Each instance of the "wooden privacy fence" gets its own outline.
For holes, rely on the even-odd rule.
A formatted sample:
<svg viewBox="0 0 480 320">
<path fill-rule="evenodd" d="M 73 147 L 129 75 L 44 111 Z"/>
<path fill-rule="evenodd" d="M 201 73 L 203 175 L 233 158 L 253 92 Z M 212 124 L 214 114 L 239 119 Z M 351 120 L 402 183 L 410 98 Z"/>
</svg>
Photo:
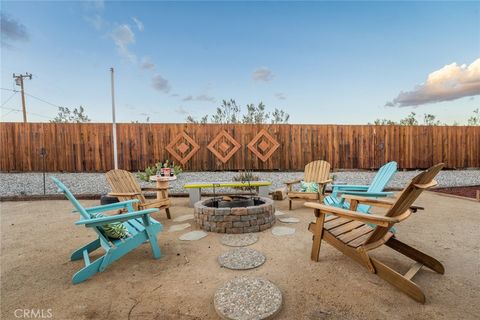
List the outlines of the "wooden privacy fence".
<svg viewBox="0 0 480 320">
<path fill-rule="evenodd" d="M 224 125 L 210 124 L 206 125 L 192 124 L 117 124 L 118 167 L 132 171 L 142 170 L 160 160 L 170 159 L 182 164 L 184 170 L 194 171 L 235 170 L 303 170 L 305 164 L 313 160 L 322 159 L 329 161 L 334 169 L 376 169 L 389 160 L 396 160 L 401 168 L 411 169 L 426 168 L 438 162 L 445 162 L 448 168 L 459 168 L 480 167 L 480 127 L 454 126 L 386 126 L 352 125 Z M 101 172 L 113 169 L 112 124 L 104 124 L 0 123 L 0 171 L 7 172 L 43 171 L 41 149 L 46 150 L 45 165 L 47 171 L 84 172 Z"/>
</svg>

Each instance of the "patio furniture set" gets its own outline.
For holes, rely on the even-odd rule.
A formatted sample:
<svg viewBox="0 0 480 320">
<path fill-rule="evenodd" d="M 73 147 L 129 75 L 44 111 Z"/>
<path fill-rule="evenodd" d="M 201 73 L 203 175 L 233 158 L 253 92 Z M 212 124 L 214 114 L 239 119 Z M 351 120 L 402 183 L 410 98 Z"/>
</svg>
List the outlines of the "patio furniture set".
<svg viewBox="0 0 480 320">
<path fill-rule="evenodd" d="M 436 185 L 435 177 L 444 165 L 438 164 L 419 174 L 395 198 L 392 192 L 385 192 L 384 189 L 397 170 L 396 162 L 390 162 L 381 167 L 369 186 L 350 185 L 334 185 L 331 195 L 325 195 L 325 186 L 333 181 L 330 178 L 330 163 L 319 159 L 306 165 L 303 179 L 286 182 L 289 209 L 292 210 L 292 201 L 305 200 L 304 206 L 313 209 L 315 220 L 309 224 L 308 230 L 313 233 L 313 241 L 311 251 L 311 259 L 318 262 L 322 239 L 364 267 L 370 272 L 376 274 L 418 302 L 425 303 L 425 295 L 412 279 L 423 266 L 443 275 L 445 269 L 439 261 L 398 240 L 394 226 L 409 218 L 411 214 L 422 208 L 413 204 L 422 192 Z M 71 202 L 82 218 L 75 223 L 89 228 L 95 232 L 98 238 L 73 252 L 71 260 L 84 260 L 85 266 L 74 275 L 72 280 L 74 284 L 84 281 L 99 272 L 103 272 L 109 265 L 145 242 L 149 242 L 155 259 L 160 258 L 161 252 L 155 235 L 163 229 L 162 225 L 150 215 L 164 209 L 169 220 L 170 216 L 167 179 L 157 178 L 157 185 L 153 188 L 141 188 L 132 173 L 122 170 L 112 170 L 105 175 L 112 188 L 111 196 L 119 197 L 120 202 L 96 207 L 84 208 L 64 184 L 55 178 L 51 178 L 60 190 Z M 267 227 L 259 227 L 258 221 L 265 223 L 264 212 L 260 210 L 246 210 L 258 204 L 253 200 L 245 207 L 237 208 L 230 203 L 233 199 L 229 197 L 200 200 L 201 188 L 232 187 L 245 186 L 244 182 L 230 182 L 210 183 L 187 183 L 184 188 L 190 190 L 190 200 L 195 207 L 196 222 L 201 226 L 210 226 L 211 220 L 219 223 L 207 231 L 227 232 L 228 226 L 232 229 L 240 228 L 240 221 L 244 223 L 241 227 L 249 232 L 264 231 Z M 368 254 L 373 250 L 384 246 L 389 247 L 415 261 L 412 267 L 402 275 Z M 255 187 L 260 196 L 254 199 L 266 199 L 272 208 L 268 213 L 270 227 L 275 221 L 273 200 L 265 198 L 270 182 L 261 181 L 248 183 L 248 187 Z M 101 247 L 106 253 L 92 262 L 89 254 Z M 158 192 L 155 200 L 147 200 L 143 192 L 152 191 Z M 387 210 L 384 215 L 370 212 L 371 207 L 379 207 Z M 121 210 L 120 214 L 103 216 L 102 213 L 111 210 Z M 112 232 L 122 233 L 122 229 L 128 236 L 116 238 L 112 237 Z M 300 184 L 301 190 L 294 190 L 294 184 Z M 226 207 L 219 207 L 220 201 L 227 202 Z M 213 208 L 206 205 L 208 201 L 214 203 Z M 249 223 L 253 220 L 257 221 L 254 226 Z M 257 206 L 266 206 L 264 202 Z M 257 213 L 262 216 L 253 217 Z"/>
</svg>

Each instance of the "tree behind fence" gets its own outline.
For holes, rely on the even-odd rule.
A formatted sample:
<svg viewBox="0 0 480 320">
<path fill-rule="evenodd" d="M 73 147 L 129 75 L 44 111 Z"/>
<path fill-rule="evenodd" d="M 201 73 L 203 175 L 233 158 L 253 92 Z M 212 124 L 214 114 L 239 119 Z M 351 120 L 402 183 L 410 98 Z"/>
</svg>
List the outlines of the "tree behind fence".
<svg viewBox="0 0 480 320">
<path fill-rule="evenodd" d="M 305 164 L 313 160 L 322 159 L 329 161 L 334 169 L 376 169 L 386 162 L 393 160 L 398 162 L 400 168 L 410 169 L 425 168 L 439 162 L 445 162 L 448 168 L 463 168 L 480 167 L 480 126 L 406 126 L 350 125 L 250 125 L 185 124 L 117 124 L 119 167 L 131 171 L 142 170 L 158 161 L 169 159 L 180 163 L 166 148 L 176 137 L 179 142 L 170 149 L 178 153 L 185 149 L 183 156 L 194 150 L 193 154 L 182 166 L 184 170 L 193 171 L 238 170 L 303 170 Z M 72 172 L 102 172 L 113 169 L 112 129 L 111 124 L 96 123 L 80 124 L 28 123 L 0 123 L 0 171 L 5 172 L 19 172 L 42 171 L 42 158 L 40 154 L 43 147 L 46 151 L 46 170 Z M 235 144 L 223 135 L 213 146 L 218 155 L 208 149 L 208 145 L 224 130 L 238 144 L 238 148 L 224 164 L 220 159 L 234 149 Z M 250 149 L 247 145 L 263 130 L 272 137 L 261 136 Z M 185 136 L 199 146 L 194 149 Z M 188 149 L 181 148 L 184 141 Z M 277 143 L 277 149 L 270 152 Z"/>
</svg>

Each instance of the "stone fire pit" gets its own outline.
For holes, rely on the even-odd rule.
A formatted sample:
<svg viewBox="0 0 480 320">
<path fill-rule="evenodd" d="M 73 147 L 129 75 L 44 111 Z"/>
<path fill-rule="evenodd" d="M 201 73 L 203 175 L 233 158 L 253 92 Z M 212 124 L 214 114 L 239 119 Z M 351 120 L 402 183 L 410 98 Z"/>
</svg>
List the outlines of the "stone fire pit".
<svg viewBox="0 0 480 320">
<path fill-rule="evenodd" d="M 211 198 L 196 202 L 194 206 L 194 213 L 195 219 L 198 224 L 203 230 L 221 233 L 233 233 L 237 234 L 263 231 L 271 227 L 275 224 L 275 213 L 274 203 L 272 199 L 261 197 L 238 197 L 229 198 L 226 202 L 223 197 Z"/>
</svg>

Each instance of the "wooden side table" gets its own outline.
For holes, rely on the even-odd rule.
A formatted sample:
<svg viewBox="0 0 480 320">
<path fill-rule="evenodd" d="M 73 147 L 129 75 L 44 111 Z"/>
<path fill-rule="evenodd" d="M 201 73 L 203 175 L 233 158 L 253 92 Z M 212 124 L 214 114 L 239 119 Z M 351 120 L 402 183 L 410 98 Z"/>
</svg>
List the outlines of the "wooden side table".
<svg viewBox="0 0 480 320">
<path fill-rule="evenodd" d="M 167 176 L 169 177 L 153 175 L 155 176 L 150 176 L 149 180 L 153 182 L 156 182 L 156 187 L 162 190 L 160 190 L 156 191 L 157 195 L 157 200 L 166 200 L 167 203 L 169 199 L 168 194 L 169 183 L 170 181 L 174 181 L 178 178 L 175 176 Z M 170 214 L 168 208 L 167 209 L 167 215 L 170 216 Z"/>
</svg>

